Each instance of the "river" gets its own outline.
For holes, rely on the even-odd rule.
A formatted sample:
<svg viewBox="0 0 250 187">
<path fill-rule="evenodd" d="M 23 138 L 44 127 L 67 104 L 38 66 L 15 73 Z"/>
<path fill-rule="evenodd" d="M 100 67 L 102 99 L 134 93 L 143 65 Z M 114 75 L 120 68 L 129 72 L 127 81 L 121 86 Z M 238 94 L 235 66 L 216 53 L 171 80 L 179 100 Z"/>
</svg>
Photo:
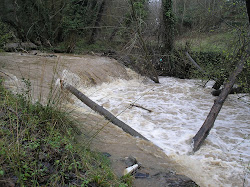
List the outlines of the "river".
<svg viewBox="0 0 250 187">
<path fill-rule="evenodd" d="M 123 121 L 139 132 L 159 147 L 162 148 L 167 155 L 182 165 L 188 166 L 191 175 L 200 176 L 206 186 L 237 186 L 250 185 L 249 180 L 249 162 L 250 154 L 249 140 L 250 128 L 249 130 L 250 117 L 249 98 L 238 99 L 239 95 L 230 95 L 223 107 L 217 119 L 213 128 L 201 149 L 194 154 L 191 153 L 191 139 L 199 129 L 205 120 L 208 113 L 214 102 L 215 97 L 210 94 L 212 85 L 212 81 L 204 88 L 202 87 L 203 83 L 199 80 L 186 80 L 168 77 L 160 77 L 160 84 L 157 84 L 137 78 L 130 80 L 126 80 L 118 79 L 95 87 L 79 89 L 84 93 L 99 104 L 110 111 Z M 150 112 L 138 107 L 129 107 L 134 103 L 145 108 L 153 112 Z M 79 101 L 78 106 L 85 107 Z"/>
<path fill-rule="evenodd" d="M 151 81 L 138 75 L 129 69 L 126 69 L 113 60 L 103 57 L 88 57 L 88 60 L 98 61 L 97 65 L 93 64 L 90 66 L 83 65 L 76 67 L 76 62 L 86 60 L 87 56 L 71 56 L 63 55 L 54 60 L 48 59 L 46 64 L 50 65 L 49 61 L 63 61 L 65 64 L 58 70 L 57 77 L 65 80 L 76 86 L 84 93 L 96 102 L 111 112 L 124 122 L 139 132 L 157 146 L 172 160 L 182 166 L 182 173 L 191 178 L 201 186 L 221 186 L 225 187 L 238 186 L 250 186 L 249 167 L 250 153 L 249 138 L 250 130 L 249 126 L 250 122 L 250 107 L 249 96 L 241 95 L 230 95 L 226 101 L 216 121 L 214 126 L 201 149 L 193 154 L 191 151 L 191 139 L 197 132 L 203 123 L 215 99 L 211 94 L 213 82 L 209 82 L 203 87 L 205 83 L 200 80 L 187 80 L 169 77 L 160 77 L 160 84 L 155 84 Z M 32 65 L 28 62 L 37 56 L 20 56 L 10 55 L 1 56 L 0 61 L 6 61 L 10 64 L 15 61 L 27 63 L 31 66 L 41 66 L 37 63 Z M 87 115 L 93 112 L 72 96 L 70 106 Z M 15 76 L 14 65 L 9 68 L 5 67 L 11 76 Z M 44 57 L 39 57 L 41 61 L 44 61 Z M 8 81 L 10 86 L 13 78 Z M 143 107 L 130 106 L 133 104 Z M 31 67 L 28 72 L 32 72 Z M 107 135 L 106 139 L 110 139 Z"/>
</svg>

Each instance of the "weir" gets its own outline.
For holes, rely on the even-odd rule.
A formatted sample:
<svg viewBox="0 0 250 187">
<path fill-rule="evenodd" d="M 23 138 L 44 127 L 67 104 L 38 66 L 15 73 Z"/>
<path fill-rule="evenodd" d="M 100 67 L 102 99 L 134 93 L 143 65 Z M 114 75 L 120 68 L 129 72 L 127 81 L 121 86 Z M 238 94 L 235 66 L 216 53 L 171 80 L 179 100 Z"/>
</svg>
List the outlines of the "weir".
<svg viewBox="0 0 250 187">
<path fill-rule="evenodd" d="M 114 60 L 105 57 L 91 56 L 76 56 L 60 55 L 56 58 L 39 57 L 30 55 L 22 55 L 14 53 L 0 56 L 1 62 L 7 62 L 4 70 L 13 78 L 7 78 L 6 84 L 12 88 L 16 86 L 23 87 L 19 84 L 22 76 L 29 78 L 37 87 L 38 92 L 42 84 L 45 90 L 53 77 L 55 83 L 57 79 L 65 78 L 76 86 L 81 92 L 116 116 L 126 123 L 160 148 L 159 150 L 149 143 L 129 136 L 118 128 L 111 124 L 107 125 L 100 133 L 96 134 L 101 125 L 105 123 L 101 117 L 94 113 L 78 100 L 73 98 L 69 98 L 71 102 L 68 107 L 77 112 L 81 119 L 90 125 L 84 123 L 78 125 L 88 125 L 88 136 L 96 135 L 92 144 L 101 150 L 109 152 L 115 156 L 125 155 L 131 152 L 140 159 L 144 161 L 147 166 L 152 168 L 156 165 L 160 168 L 174 167 L 177 172 L 192 178 L 199 186 L 249 186 L 250 182 L 249 171 L 250 150 L 249 143 L 250 128 L 249 130 L 250 117 L 249 96 L 241 95 L 230 95 L 226 101 L 209 135 L 201 149 L 192 155 L 191 142 L 192 138 L 203 123 L 216 98 L 210 94 L 214 82 L 209 82 L 204 89 L 201 80 L 187 80 L 168 77 L 160 77 L 161 84 L 155 84 L 151 81 L 120 65 Z M 128 107 L 133 103 L 151 111 L 144 110 L 138 107 Z M 54 77 L 53 75 L 53 67 L 59 64 Z M 160 150 L 160 149 L 164 151 L 166 159 Z M 43 75 L 44 81 L 40 81 Z"/>
</svg>

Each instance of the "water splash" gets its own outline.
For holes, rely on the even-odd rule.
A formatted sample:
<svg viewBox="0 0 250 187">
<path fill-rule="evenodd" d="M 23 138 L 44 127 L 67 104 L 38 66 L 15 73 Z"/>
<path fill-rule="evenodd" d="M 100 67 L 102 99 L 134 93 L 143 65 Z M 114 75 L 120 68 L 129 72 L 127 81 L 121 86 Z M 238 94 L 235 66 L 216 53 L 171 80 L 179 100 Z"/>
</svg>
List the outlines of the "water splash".
<svg viewBox="0 0 250 187">
<path fill-rule="evenodd" d="M 125 110 L 118 118 L 125 122 L 150 140 L 156 145 L 163 149 L 168 156 L 175 160 L 186 168 L 185 174 L 204 186 L 236 186 L 249 185 L 249 175 L 247 171 L 250 157 L 249 137 L 250 131 L 249 126 L 250 118 L 249 114 L 250 110 L 247 103 L 237 99 L 237 95 L 230 95 L 223 107 L 216 121 L 214 126 L 201 149 L 192 155 L 192 139 L 203 123 L 215 99 L 210 93 L 213 82 L 209 82 L 205 88 L 203 88 L 200 80 L 187 80 L 165 77 L 160 78 L 161 84 L 153 84 L 152 82 L 138 79 L 127 80 L 117 79 L 110 83 L 104 83 L 101 85 L 80 90 L 92 99 L 116 115 Z M 151 113 L 138 107 L 133 107 L 126 109 L 134 100 L 139 105 L 152 111 Z M 77 106 L 83 106 L 83 104 L 76 102 Z M 249 102 L 249 99 L 244 98 Z"/>
</svg>

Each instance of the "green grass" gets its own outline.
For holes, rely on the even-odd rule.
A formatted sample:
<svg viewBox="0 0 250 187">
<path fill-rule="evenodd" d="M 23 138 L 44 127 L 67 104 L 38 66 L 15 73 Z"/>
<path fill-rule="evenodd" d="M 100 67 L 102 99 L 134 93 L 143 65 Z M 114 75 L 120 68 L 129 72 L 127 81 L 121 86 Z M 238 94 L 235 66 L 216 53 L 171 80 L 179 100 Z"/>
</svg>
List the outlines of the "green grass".
<svg viewBox="0 0 250 187">
<path fill-rule="evenodd" d="M 59 110 L 58 107 L 49 105 L 43 106 L 38 103 L 32 104 L 26 96 L 30 93 L 25 92 L 20 95 L 14 95 L 4 88 L 2 82 L 4 81 L 0 78 L 0 169 L 0 186 L 127 186 L 131 185 L 131 178 L 125 179 L 120 179 L 114 174 L 110 168 L 109 161 L 101 154 L 91 151 L 87 148 L 80 145 L 75 141 L 74 136 L 76 132 L 75 122 L 71 120 L 70 115 Z"/>
<path fill-rule="evenodd" d="M 207 33 L 188 33 L 180 38 L 176 41 L 176 47 L 185 46 L 187 42 L 188 43 L 189 43 L 191 50 L 197 52 L 222 52 L 231 48 L 231 44 L 235 38 L 234 39 L 235 35 L 234 31 L 224 31 L 220 32 L 216 31 L 211 31 Z"/>
</svg>

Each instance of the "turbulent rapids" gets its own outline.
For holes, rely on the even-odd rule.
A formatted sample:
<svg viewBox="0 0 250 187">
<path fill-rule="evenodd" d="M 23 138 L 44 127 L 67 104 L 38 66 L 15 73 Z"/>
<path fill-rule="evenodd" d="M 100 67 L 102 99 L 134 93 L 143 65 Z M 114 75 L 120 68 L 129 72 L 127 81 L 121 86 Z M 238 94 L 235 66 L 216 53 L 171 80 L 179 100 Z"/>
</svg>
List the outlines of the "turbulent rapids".
<svg viewBox="0 0 250 187">
<path fill-rule="evenodd" d="M 210 93 L 212 84 L 209 84 L 205 89 L 201 86 L 202 82 L 198 80 L 182 80 L 173 78 L 161 77 L 159 85 L 138 79 L 129 80 L 129 81 L 119 79 L 115 80 L 110 83 L 104 83 L 99 86 L 86 89 L 82 86 L 82 91 L 95 101 L 109 110 L 119 118 L 139 132 L 162 149 L 167 155 L 183 165 L 187 166 L 188 171 L 194 176 L 202 178 L 206 186 L 240 186 L 247 183 L 248 177 L 249 151 L 249 124 L 250 120 L 249 111 L 249 103 L 247 104 L 247 100 L 238 100 L 239 96 L 231 95 L 229 97 L 216 121 L 215 125 L 204 145 L 197 153 L 191 155 L 191 140 L 206 118 L 215 98 Z M 130 107 L 130 103 L 135 103 L 146 108 L 151 110 L 152 112 L 135 107 Z M 79 106 L 84 107 L 81 103 L 77 103 Z"/>
<path fill-rule="evenodd" d="M 111 112 L 124 122 L 140 133 L 160 148 L 172 160 L 182 166 L 176 170 L 191 178 L 201 186 L 250 186 L 250 180 L 249 172 L 250 154 L 249 138 L 250 130 L 250 117 L 249 96 L 241 95 L 230 95 L 223 107 L 217 119 L 213 128 L 201 149 L 194 154 L 191 151 L 191 140 L 203 123 L 215 99 L 210 93 L 213 82 L 209 82 L 204 89 L 202 80 L 186 80 L 168 77 L 160 77 L 160 84 L 155 84 L 147 79 L 138 75 L 132 71 L 123 67 L 115 61 L 104 57 L 80 56 L 69 56 L 63 55 L 55 59 L 47 59 L 30 55 L 23 56 L 16 54 L 0 56 L 1 62 L 5 62 L 5 71 L 11 78 L 7 78 L 6 84 L 11 87 L 18 86 L 18 81 L 21 75 L 25 75 L 29 76 L 33 83 L 40 83 L 39 79 L 42 74 L 47 79 L 58 79 L 62 78 L 75 86 L 90 98 Z M 93 112 L 83 104 L 72 96 L 70 107 L 85 115 L 93 114 Z M 55 76 L 51 76 L 53 67 L 57 63 L 59 67 Z M 114 133 L 120 132 L 117 128 L 108 126 L 106 127 Z M 112 142 L 110 138 L 107 132 L 104 138 Z M 44 65 L 48 70 L 41 73 Z M 144 149 L 151 149 L 149 145 Z M 119 142 L 119 138 L 114 141 Z M 39 71 L 38 75 L 35 71 Z M 103 130 L 105 133 L 105 126 Z M 126 137 L 132 139 L 132 137 Z"/>
</svg>

